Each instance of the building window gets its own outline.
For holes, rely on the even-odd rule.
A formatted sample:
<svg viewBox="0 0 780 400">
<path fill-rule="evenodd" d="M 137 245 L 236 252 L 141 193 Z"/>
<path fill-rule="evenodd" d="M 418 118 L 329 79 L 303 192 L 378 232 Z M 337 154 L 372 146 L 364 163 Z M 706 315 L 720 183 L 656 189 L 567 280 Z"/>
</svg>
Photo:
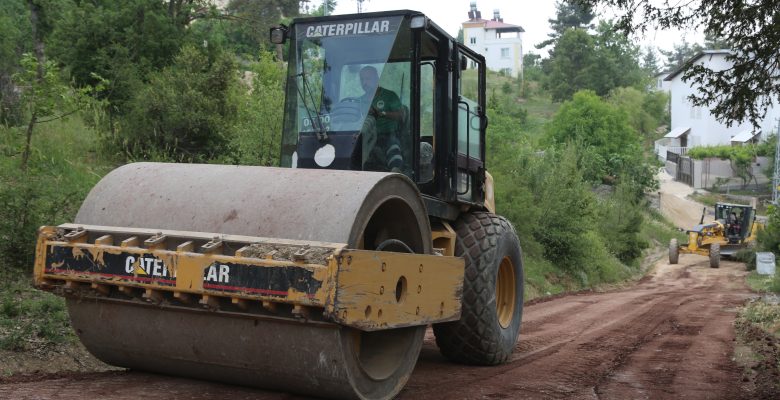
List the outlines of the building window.
<svg viewBox="0 0 780 400">
<path fill-rule="evenodd" d="M 500 71 L 502 75 L 507 76 L 512 76 L 512 69 L 510 68 L 502 68 Z"/>
<path fill-rule="evenodd" d="M 476 44 L 476 37 L 470 37 L 470 44 Z"/>
<path fill-rule="evenodd" d="M 510 48 L 501 48 L 501 58 L 509 58 L 510 56 Z"/>
</svg>

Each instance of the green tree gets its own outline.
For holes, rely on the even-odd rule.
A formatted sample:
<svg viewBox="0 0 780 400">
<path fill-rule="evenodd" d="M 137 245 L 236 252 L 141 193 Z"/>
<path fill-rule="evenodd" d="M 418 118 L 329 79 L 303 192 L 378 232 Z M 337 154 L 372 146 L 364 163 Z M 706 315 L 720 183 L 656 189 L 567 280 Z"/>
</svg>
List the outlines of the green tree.
<svg viewBox="0 0 780 400">
<path fill-rule="evenodd" d="M 656 49 L 651 46 L 647 46 L 642 55 L 641 67 L 649 77 L 653 77 L 661 72 L 661 67 L 659 64 L 660 60 L 658 58 L 656 54 Z"/>
<path fill-rule="evenodd" d="M 622 182 L 614 188 L 612 195 L 602 200 L 599 205 L 597 215 L 599 235 L 603 238 L 609 252 L 623 263 L 630 264 L 642 255 L 642 251 L 650 245 L 641 238 L 641 231 L 644 219 L 643 209 L 645 205 L 639 200 L 630 184 Z"/>
<path fill-rule="evenodd" d="M 724 37 L 715 33 L 709 32 L 705 32 L 704 44 L 703 49 L 729 49 L 732 47 L 730 42 Z"/>
<path fill-rule="evenodd" d="M 117 138 L 132 156 L 138 158 L 169 157 L 177 161 L 203 161 L 211 159 L 225 151 L 234 131 L 237 118 L 237 107 L 236 94 L 238 78 L 236 64 L 231 54 L 217 53 L 212 59 L 192 45 L 186 45 L 176 57 L 172 65 L 150 75 L 149 83 L 135 93 L 128 105 L 128 111 L 121 121 L 122 135 Z"/>
<path fill-rule="evenodd" d="M 528 52 L 523 55 L 523 78 L 527 80 L 531 80 L 538 81 L 542 80 L 543 72 L 541 66 L 541 56 L 532 52 Z"/>
<path fill-rule="evenodd" d="M 601 22 L 594 36 L 581 29 L 570 29 L 565 31 L 554 47 L 548 62 L 546 87 L 549 89 L 554 100 L 561 101 L 569 99 L 575 92 L 585 89 L 594 90 L 599 96 L 606 96 L 613 88 L 630 86 L 641 87 L 646 78 L 638 62 L 639 48 L 628 40 L 626 36 L 614 30 L 610 22 Z"/>
<path fill-rule="evenodd" d="M 0 3 L 0 124 L 7 125 L 16 125 L 21 123 L 22 115 L 19 93 L 11 77 L 20 70 L 19 61 L 23 53 L 28 53 L 32 51 L 32 46 L 29 16 L 29 8 L 24 0 L 9 0 Z"/>
<path fill-rule="evenodd" d="M 672 50 L 668 50 L 658 49 L 665 58 L 665 69 L 670 70 L 675 70 L 682 67 L 683 65 L 695 55 L 702 50 L 701 45 L 694 43 L 692 44 L 683 39 L 682 43 L 674 44 Z"/>
<path fill-rule="evenodd" d="M 617 25 L 626 32 L 643 32 L 649 27 L 692 29 L 699 29 L 730 44 L 732 52 L 727 58 L 734 66 L 724 69 L 714 70 L 705 65 L 691 64 L 684 66 L 683 78 L 700 89 L 690 97 L 692 105 L 707 107 L 720 121 L 729 125 L 749 120 L 757 127 L 780 96 L 780 81 L 777 77 L 780 70 L 780 32 L 778 21 L 780 13 L 780 2 L 773 0 L 726 0 L 696 1 L 672 4 L 668 2 L 659 3 L 652 0 L 584 0 L 593 5 L 600 4 L 614 7 L 621 13 Z"/>
<path fill-rule="evenodd" d="M 591 23 L 595 16 L 592 6 L 580 0 L 556 0 L 556 17 L 552 19 L 548 19 L 552 32 L 548 34 L 548 39 L 536 45 L 536 48 L 541 49 L 557 43 L 560 37 L 570 28 L 576 28 L 586 30 L 591 29 L 594 27 Z"/>
<path fill-rule="evenodd" d="M 607 101 L 615 107 L 621 110 L 628 116 L 628 120 L 633 129 L 641 135 L 649 143 L 656 139 L 656 128 L 667 123 L 669 117 L 667 109 L 668 97 L 665 93 L 653 91 L 647 92 L 642 92 L 632 87 L 627 88 L 617 88 L 610 92 Z"/>
<path fill-rule="evenodd" d="M 591 69 L 595 67 L 595 46 L 593 37 L 581 29 L 568 29 L 559 39 L 549 59 L 547 79 L 545 83 L 555 101 L 562 101 L 570 98 L 578 90 L 590 88 L 592 83 L 591 78 L 592 73 Z"/>
<path fill-rule="evenodd" d="M 584 268 L 581 264 L 588 255 L 588 242 L 582 238 L 592 229 L 596 210 L 596 200 L 588 185 L 583 179 L 577 160 L 577 149 L 573 146 L 564 146 L 560 154 L 553 151 L 545 155 L 544 163 L 547 167 L 536 175 L 533 183 L 535 202 L 538 206 L 538 211 L 541 216 L 532 230 L 535 239 L 543 245 L 545 258 L 569 271 L 576 271 Z"/>
<path fill-rule="evenodd" d="M 67 66 L 74 81 L 80 86 L 95 85 L 102 79 L 108 80 L 108 88 L 103 94 L 110 104 L 109 113 L 111 117 L 124 115 L 126 103 L 141 89 L 149 74 L 170 64 L 185 38 L 187 25 L 183 22 L 189 20 L 191 12 L 181 8 L 191 1 L 166 3 L 159 0 L 130 0 L 124 1 L 97 0 L 80 2 L 66 12 L 55 26 L 51 41 L 52 56 Z"/>
<path fill-rule="evenodd" d="M 612 177 L 619 176 L 626 165 L 642 161 L 642 156 L 639 136 L 631 126 L 627 114 L 604 101 L 592 91 L 580 91 L 573 96 L 572 100 L 564 102 L 556 115 L 547 127 L 546 138 L 550 144 L 575 144 L 580 150 L 580 167 L 586 180 L 594 182 L 611 181 Z"/>
<path fill-rule="evenodd" d="M 279 146 L 281 142 L 283 115 L 278 111 L 284 109 L 284 89 L 286 74 L 284 66 L 275 61 L 273 53 L 269 52 L 261 52 L 258 61 L 248 64 L 249 72 L 246 76 L 252 78 L 243 80 L 251 86 L 247 88 L 242 87 L 237 94 L 241 105 L 238 109 L 238 121 L 232 148 L 223 158 L 226 163 L 273 166 L 279 165 Z"/>
<path fill-rule="evenodd" d="M 594 42 L 595 48 L 594 65 L 588 70 L 590 85 L 585 87 L 594 90 L 599 96 L 605 96 L 613 89 L 619 87 L 641 87 L 645 80 L 645 76 L 639 64 L 640 52 L 639 47 L 632 43 L 626 35 L 615 30 L 611 22 L 602 21 L 597 28 Z"/>
<path fill-rule="evenodd" d="M 299 2 L 295 0 L 230 0 L 222 11 L 214 13 L 210 18 L 201 19 L 192 24 L 197 39 L 194 43 L 202 43 L 206 42 L 210 45 L 218 45 L 231 50 L 249 59 L 255 58 L 260 51 L 269 50 L 274 46 L 270 43 L 268 36 L 270 28 L 279 24 L 282 19 L 297 16 Z M 332 11 L 335 6 L 335 1 L 330 0 L 323 3 L 312 12 L 323 16 L 325 7 Z"/>
</svg>

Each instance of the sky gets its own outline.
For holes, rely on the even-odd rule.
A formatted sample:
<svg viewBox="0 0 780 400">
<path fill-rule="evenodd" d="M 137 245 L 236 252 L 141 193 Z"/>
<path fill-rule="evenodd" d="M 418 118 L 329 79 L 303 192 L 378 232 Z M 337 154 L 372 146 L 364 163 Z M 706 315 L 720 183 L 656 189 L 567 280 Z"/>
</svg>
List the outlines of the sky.
<svg viewBox="0 0 780 400">
<path fill-rule="evenodd" d="M 547 39 L 550 29 L 548 19 L 555 18 L 555 0 L 477 0 L 477 7 L 484 19 L 492 19 L 494 9 L 498 9 L 505 23 L 519 25 L 524 28 L 523 41 L 525 52 L 531 51 L 546 56 L 546 51 L 534 49 L 535 45 Z M 467 20 L 471 0 L 365 0 L 362 4 L 363 12 L 370 12 L 403 9 L 421 11 L 455 38 L 462 23 Z M 634 39 L 642 46 L 653 46 L 668 50 L 673 49 L 673 44 L 681 42 L 684 36 L 688 42 L 703 42 L 703 34 L 693 32 L 669 31 L 664 32 L 656 31 Z M 333 14 L 348 14 L 357 12 L 357 0 L 337 0 L 337 6 Z M 608 10 L 599 10 L 596 20 L 613 14 Z"/>
</svg>

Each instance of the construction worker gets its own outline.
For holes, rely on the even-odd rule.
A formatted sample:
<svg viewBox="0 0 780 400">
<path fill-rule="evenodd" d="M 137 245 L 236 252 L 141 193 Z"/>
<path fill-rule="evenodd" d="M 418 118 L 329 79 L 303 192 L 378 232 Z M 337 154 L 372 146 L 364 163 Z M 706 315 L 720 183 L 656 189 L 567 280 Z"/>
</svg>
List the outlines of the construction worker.
<svg viewBox="0 0 780 400">
<path fill-rule="evenodd" d="M 366 113 L 370 118 L 366 118 L 363 131 L 364 135 L 364 164 L 368 161 L 370 169 L 387 170 L 394 172 L 401 172 L 404 163 L 400 141 L 398 137 L 399 128 L 404 116 L 404 111 L 398 95 L 392 91 L 379 86 L 379 78 L 377 70 L 372 65 L 361 68 L 359 75 L 364 94 L 361 98 L 361 102 L 367 108 Z"/>
</svg>

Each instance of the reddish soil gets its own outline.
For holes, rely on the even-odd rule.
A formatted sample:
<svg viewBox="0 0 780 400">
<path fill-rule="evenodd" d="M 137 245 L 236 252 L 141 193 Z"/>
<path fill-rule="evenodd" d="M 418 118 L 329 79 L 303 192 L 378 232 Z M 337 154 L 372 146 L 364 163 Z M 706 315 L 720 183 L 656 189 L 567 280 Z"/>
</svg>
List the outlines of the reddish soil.
<svg viewBox="0 0 780 400">
<path fill-rule="evenodd" d="M 736 309 L 751 295 L 744 283 L 744 265 L 723 260 L 720 269 L 709 269 L 707 258 L 682 254 L 679 265 L 669 265 L 661 260 L 653 273 L 632 287 L 611 292 L 575 294 L 536 303 L 525 308 L 521 337 L 510 363 L 494 367 L 477 367 L 452 364 L 439 355 L 430 331 L 415 371 L 399 399 L 523 399 L 527 398 L 580 399 L 641 399 L 716 398 L 729 399 L 765 397 L 766 393 L 756 393 L 751 382 L 743 382 L 742 368 L 733 360 L 735 338 L 734 323 Z M 203 399 L 220 398 L 243 399 L 291 399 L 292 395 L 142 373 L 114 372 L 16 376 L 0 380 L 0 398 L 23 399 L 73 399 L 92 398 L 115 399 Z"/>
</svg>

